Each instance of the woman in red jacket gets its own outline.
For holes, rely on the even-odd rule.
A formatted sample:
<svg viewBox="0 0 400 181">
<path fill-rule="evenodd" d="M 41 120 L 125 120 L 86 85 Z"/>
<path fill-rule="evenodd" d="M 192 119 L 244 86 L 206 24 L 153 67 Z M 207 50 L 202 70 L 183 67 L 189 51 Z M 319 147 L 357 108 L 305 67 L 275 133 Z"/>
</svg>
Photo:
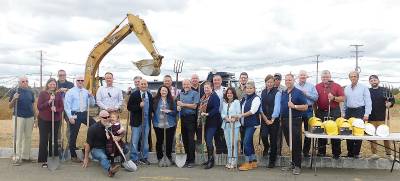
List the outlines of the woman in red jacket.
<svg viewBox="0 0 400 181">
<path fill-rule="evenodd" d="M 54 140 L 58 140 L 58 131 L 60 123 L 61 118 L 61 114 L 64 109 L 63 105 L 62 96 L 60 92 L 56 92 L 57 84 L 56 80 L 54 78 L 50 78 L 47 82 L 44 90 L 40 92 L 38 99 L 37 107 L 39 112 L 38 120 L 39 132 L 39 151 L 38 162 L 41 163 L 43 168 L 47 168 L 47 157 L 52 154 L 52 150 L 51 146 L 48 146 L 48 142 L 50 145 L 52 142 L 52 112 L 54 112 Z M 58 145 L 59 144 L 55 143 L 53 149 L 54 147 L 54 155 L 58 157 Z"/>
</svg>

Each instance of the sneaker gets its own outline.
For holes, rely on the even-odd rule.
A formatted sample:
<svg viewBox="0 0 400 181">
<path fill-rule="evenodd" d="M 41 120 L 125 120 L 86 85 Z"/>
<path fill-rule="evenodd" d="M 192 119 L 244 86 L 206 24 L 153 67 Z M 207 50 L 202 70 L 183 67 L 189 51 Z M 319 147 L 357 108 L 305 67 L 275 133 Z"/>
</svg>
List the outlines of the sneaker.
<svg viewBox="0 0 400 181">
<path fill-rule="evenodd" d="M 247 162 L 243 164 L 239 167 L 240 172 L 241 171 L 247 171 L 253 169 L 252 165 L 250 165 L 252 164 Z"/>
<path fill-rule="evenodd" d="M 373 154 L 368 158 L 373 159 L 375 160 L 380 158 L 377 154 Z"/>
<path fill-rule="evenodd" d="M 285 166 L 280 169 L 283 171 L 290 171 L 294 169 L 294 167 L 292 166 Z"/>
<path fill-rule="evenodd" d="M 132 162 L 136 163 L 134 164 L 138 166 L 141 164 L 143 164 L 138 160 L 136 160 Z"/>
<path fill-rule="evenodd" d="M 251 165 L 253 169 L 256 168 L 257 168 L 257 161 L 253 161 L 252 163 L 251 161 Z"/>
<path fill-rule="evenodd" d="M 140 162 L 141 162 L 145 165 L 150 165 L 150 162 L 146 159 L 141 159 Z"/>
<path fill-rule="evenodd" d="M 21 159 L 18 157 L 16 156 L 12 158 L 12 165 L 15 166 L 20 166 L 21 164 Z"/>
<path fill-rule="evenodd" d="M 301 169 L 299 167 L 295 167 L 292 171 L 293 175 L 299 175 L 301 173 Z"/>
<path fill-rule="evenodd" d="M 194 164 L 195 163 L 188 163 L 186 167 L 189 168 L 193 168 Z"/>
<path fill-rule="evenodd" d="M 361 155 L 355 155 L 354 158 L 357 159 L 361 158 Z"/>
<path fill-rule="evenodd" d="M 228 162 L 225 166 L 225 168 L 229 169 L 231 166 L 230 162 L 229 164 Z"/>
<path fill-rule="evenodd" d="M 119 171 L 120 165 L 113 165 L 115 166 L 111 166 L 109 169 L 108 175 L 109 177 L 113 177 L 115 174 L 116 173 Z"/>
<path fill-rule="evenodd" d="M 392 155 L 386 155 L 386 158 L 390 160 L 391 161 L 395 160 L 394 159 L 394 156 Z"/>
</svg>

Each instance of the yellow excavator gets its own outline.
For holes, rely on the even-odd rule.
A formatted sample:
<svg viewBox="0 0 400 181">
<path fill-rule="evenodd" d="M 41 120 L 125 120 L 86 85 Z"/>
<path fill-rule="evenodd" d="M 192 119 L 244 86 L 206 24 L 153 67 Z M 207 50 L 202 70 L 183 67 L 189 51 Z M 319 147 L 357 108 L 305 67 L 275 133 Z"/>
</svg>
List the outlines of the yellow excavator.
<svg viewBox="0 0 400 181">
<path fill-rule="evenodd" d="M 163 57 L 158 52 L 154 44 L 154 40 L 149 32 L 145 22 L 136 15 L 131 14 L 127 14 L 127 16 L 101 41 L 95 46 L 89 55 L 86 63 L 85 72 L 85 87 L 93 93 L 96 93 L 97 89 L 99 86 L 100 77 L 95 77 L 95 72 L 97 72 L 99 68 L 100 63 L 105 56 L 109 52 L 121 41 L 128 35 L 133 32 L 137 37 L 145 48 L 149 52 L 153 59 L 145 59 L 135 62 L 133 62 L 140 71 L 145 75 L 152 76 L 156 76 L 160 74 L 160 69 L 162 62 Z M 119 29 L 120 25 L 128 18 L 128 23 Z"/>
</svg>

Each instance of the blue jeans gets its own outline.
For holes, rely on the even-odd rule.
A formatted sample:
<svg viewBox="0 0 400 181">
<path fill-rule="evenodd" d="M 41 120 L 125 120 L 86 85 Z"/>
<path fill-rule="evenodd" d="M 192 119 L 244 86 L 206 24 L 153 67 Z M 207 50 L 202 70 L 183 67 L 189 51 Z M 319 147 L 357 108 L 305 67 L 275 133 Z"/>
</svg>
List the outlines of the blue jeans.
<svg viewBox="0 0 400 181">
<path fill-rule="evenodd" d="M 212 141 L 215 136 L 217 129 L 216 127 L 210 127 L 206 129 L 206 136 L 205 134 L 206 138 L 205 137 L 206 141 L 206 144 L 208 149 L 211 148 L 215 147 L 213 146 L 213 142 Z"/>
<path fill-rule="evenodd" d="M 107 156 L 105 150 L 106 149 L 102 149 L 94 148 L 91 151 L 91 152 L 93 159 L 99 160 L 101 166 L 104 170 L 108 172 L 111 166 L 110 161 Z"/>
<path fill-rule="evenodd" d="M 139 158 L 138 146 L 139 138 L 141 138 L 142 126 L 143 124 L 137 127 L 131 127 L 132 132 L 131 137 L 131 148 L 130 159 L 134 161 L 136 161 L 140 159 L 146 159 L 148 158 L 149 148 L 148 140 L 149 130 L 149 124 L 145 123 L 144 125 L 145 127 L 143 136 L 141 142 L 141 154 Z"/>
<path fill-rule="evenodd" d="M 233 128 L 234 130 L 233 144 L 234 152 L 233 152 L 234 154 L 232 158 L 232 129 L 230 125 L 227 125 L 224 130 L 224 133 L 227 147 L 228 151 L 228 163 L 237 163 L 238 145 L 238 141 L 239 127 L 235 128 L 235 127 Z"/>
<path fill-rule="evenodd" d="M 244 138 L 244 145 L 245 161 L 247 162 L 256 160 L 255 152 L 254 147 L 253 140 L 253 136 L 255 131 L 255 127 L 244 127 L 245 131 Z"/>
</svg>

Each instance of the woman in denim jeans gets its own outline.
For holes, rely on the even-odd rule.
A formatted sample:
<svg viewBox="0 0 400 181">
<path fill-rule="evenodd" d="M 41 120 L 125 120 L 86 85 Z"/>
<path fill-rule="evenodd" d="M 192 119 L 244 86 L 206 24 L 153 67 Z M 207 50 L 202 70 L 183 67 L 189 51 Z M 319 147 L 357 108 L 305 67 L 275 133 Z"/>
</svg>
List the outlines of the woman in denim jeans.
<svg viewBox="0 0 400 181">
<path fill-rule="evenodd" d="M 221 116 L 223 120 L 222 126 L 221 126 L 224 131 L 224 132 L 226 143 L 228 150 L 228 162 L 225 167 L 229 169 L 236 168 L 237 163 L 237 159 L 238 149 L 237 151 L 238 143 L 238 135 L 240 126 L 239 117 L 240 113 L 241 115 L 241 110 L 240 103 L 237 96 L 235 91 L 233 87 L 229 87 L 226 91 L 223 97 L 224 97 L 223 108 L 221 114 Z M 232 153 L 233 150 L 233 155 Z"/>
</svg>

